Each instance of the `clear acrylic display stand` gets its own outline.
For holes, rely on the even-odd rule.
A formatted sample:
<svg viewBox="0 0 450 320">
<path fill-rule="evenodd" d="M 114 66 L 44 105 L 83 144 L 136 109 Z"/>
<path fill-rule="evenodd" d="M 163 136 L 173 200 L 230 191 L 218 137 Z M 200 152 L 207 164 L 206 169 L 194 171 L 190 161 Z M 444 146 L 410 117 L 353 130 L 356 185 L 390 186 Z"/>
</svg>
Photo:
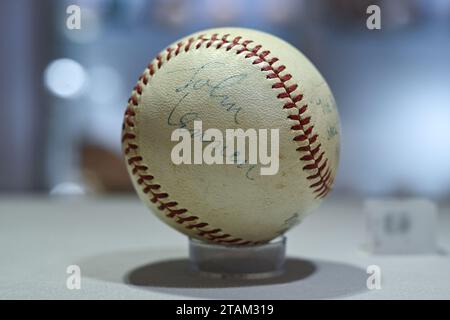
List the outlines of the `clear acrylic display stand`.
<svg viewBox="0 0 450 320">
<path fill-rule="evenodd" d="M 252 246 L 227 246 L 208 243 L 189 238 L 189 252 L 191 267 L 193 271 L 201 273 L 203 275 L 220 278 L 257 279 L 268 278 L 280 275 L 283 271 L 285 261 L 286 245 L 286 237 L 282 236 L 262 245 Z"/>
</svg>

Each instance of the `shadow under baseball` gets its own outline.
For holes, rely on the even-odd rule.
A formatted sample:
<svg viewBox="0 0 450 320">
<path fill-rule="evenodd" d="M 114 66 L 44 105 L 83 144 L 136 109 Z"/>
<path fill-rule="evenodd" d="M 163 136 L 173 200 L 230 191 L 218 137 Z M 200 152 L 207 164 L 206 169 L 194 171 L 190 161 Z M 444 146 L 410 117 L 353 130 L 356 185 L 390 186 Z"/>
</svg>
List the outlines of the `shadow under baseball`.
<svg viewBox="0 0 450 320">
<path fill-rule="evenodd" d="M 150 251 L 143 251 L 114 252 L 90 257 L 80 262 L 80 266 L 85 276 L 105 281 L 124 283 L 143 290 L 178 296 L 213 299 L 319 299 L 349 297 L 367 290 L 366 285 L 367 274 L 364 269 L 344 263 L 319 260 L 310 260 L 292 257 L 287 258 L 284 273 L 275 277 L 263 279 L 226 279 L 212 278 L 193 272 L 190 268 L 190 261 L 186 258 L 173 259 L 168 257 L 161 261 L 146 263 L 154 255 Z"/>
<path fill-rule="evenodd" d="M 191 288 L 230 288 L 255 286 L 288 283 L 303 279 L 311 275 L 315 269 L 315 265 L 309 261 L 297 259 L 288 259 L 286 263 L 284 272 L 278 276 L 261 279 L 240 279 L 232 278 L 225 279 L 209 277 L 191 270 L 189 259 L 174 259 L 141 266 L 133 270 L 123 278 L 128 283 L 136 286 L 145 287 L 182 288 L 188 289 Z"/>
</svg>

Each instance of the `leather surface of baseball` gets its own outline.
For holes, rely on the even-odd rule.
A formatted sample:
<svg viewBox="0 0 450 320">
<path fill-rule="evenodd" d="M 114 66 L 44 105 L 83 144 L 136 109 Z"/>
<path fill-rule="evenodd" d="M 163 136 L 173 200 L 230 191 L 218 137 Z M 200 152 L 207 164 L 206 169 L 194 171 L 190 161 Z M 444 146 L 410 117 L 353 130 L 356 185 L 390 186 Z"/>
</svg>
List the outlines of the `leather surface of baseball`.
<svg viewBox="0 0 450 320">
<path fill-rule="evenodd" d="M 177 41 L 162 51 L 146 68 L 133 91 L 125 113 L 122 141 L 127 167 L 134 186 L 140 198 L 161 220 L 190 237 L 225 245 L 254 245 L 266 242 L 280 235 L 301 221 L 331 191 L 339 160 L 339 119 L 333 95 L 322 76 L 304 55 L 288 43 L 272 35 L 254 30 L 237 28 L 220 28 L 202 31 Z M 224 132 L 228 129 L 279 129 L 279 168 L 275 175 L 260 175 L 261 164 L 174 164 L 170 155 L 177 142 L 171 141 L 172 132 L 178 128 L 192 129 L 194 120 L 202 120 L 203 129 L 216 128 Z"/>
</svg>

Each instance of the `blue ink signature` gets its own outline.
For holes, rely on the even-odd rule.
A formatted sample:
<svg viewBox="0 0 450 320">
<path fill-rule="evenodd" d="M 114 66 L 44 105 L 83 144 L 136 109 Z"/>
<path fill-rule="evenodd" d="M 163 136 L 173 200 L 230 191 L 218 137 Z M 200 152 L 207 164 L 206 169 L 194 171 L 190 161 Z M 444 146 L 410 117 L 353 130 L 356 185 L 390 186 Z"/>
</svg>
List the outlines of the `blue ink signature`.
<svg viewBox="0 0 450 320">
<path fill-rule="evenodd" d="M 239 124 L 238 115 L 242 108 L 238 106 L 236 101 L 228 94 L 226 89 L 233 87 L 248 76 L 244 73 L 239 73 L 222 79 L 214 83 L 208 76 L 209 75 L 203 73 L 204 70 L 216 69 L 227 65 L 221 62 L 209 62 L 198 68 L 183 69 L 170 72 L 171 73 L 179 72 L 194 71 L 191 77 L 184 83 L 175 88 L 175 92 L 183 94 L 171 111 L 167 120 L 168 125 L 182 128 L 186 128 L 191 123 L 196 120 L 201 120 L 198 112 L 187 112 L 177 119 L 174 119 L 174 115 L 178 108 L 181 107 L 182 103 L 192 92 L 196 91 L 205 90 L 208 95 L 219 103 L 220 107 L 224 108 L 228 112 L 234 113 L 234 123 Z"/>
</svg>

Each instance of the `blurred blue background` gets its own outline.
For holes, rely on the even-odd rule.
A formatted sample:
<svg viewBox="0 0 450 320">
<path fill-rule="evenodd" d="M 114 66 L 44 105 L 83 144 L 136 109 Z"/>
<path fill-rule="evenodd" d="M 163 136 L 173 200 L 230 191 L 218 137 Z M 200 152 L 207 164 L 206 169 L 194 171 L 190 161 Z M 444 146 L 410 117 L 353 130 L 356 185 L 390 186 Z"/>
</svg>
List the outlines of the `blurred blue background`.
<svg viewBox="0 0 450 320">
<path fill-rule="evenodd" d="M 387 1 L 341 0 L 196 0 L 84 0 L 60 1 L 5 0 L 0 2 L 0 175 L 0 193 L 91 193 L 132 192 L 120 152 L 120 131 L 123 112 L 130 92 L 141 72 L 157 52 L 180 37 L 205 28 L 224 26 L 250 27 L 270 32 L 290 42 L 304 53 L 318 68 L 327 80 L 335 95 L 342 121 L 342 152 L 341 164 L 334 193 L 361 196 L 413 195 L 445 200 L 450 199 L 450 0 L 391 0 Z M 366 9 L 372 3 L 381 7 L 382 30 L 366 29 Z M 73 3 L 81 7 L 81 30 L 69 30 L 66 26 L 66 8 Z"/>
</svg>

